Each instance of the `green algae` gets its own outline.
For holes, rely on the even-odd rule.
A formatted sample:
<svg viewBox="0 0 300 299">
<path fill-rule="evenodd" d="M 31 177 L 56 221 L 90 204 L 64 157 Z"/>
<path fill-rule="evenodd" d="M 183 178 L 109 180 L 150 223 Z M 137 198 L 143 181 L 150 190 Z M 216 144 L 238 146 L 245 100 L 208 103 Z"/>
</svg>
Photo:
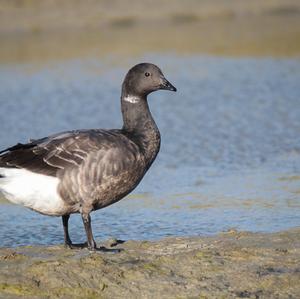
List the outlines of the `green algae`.
<svg viewBox="0 0 300 299">
<path fill-rule="evenodd" d="M 0 288 L 1 292 L 5 294 L 6 293 L 10 294 L 26 296 L 31 295 L 43 295 L 43 292 L 41 292 L 37 289 L 33 289 L 33 288 L 29 286 L 25 286 L 20 284 L 16 284 L 0 283 Z"/>
</svg>

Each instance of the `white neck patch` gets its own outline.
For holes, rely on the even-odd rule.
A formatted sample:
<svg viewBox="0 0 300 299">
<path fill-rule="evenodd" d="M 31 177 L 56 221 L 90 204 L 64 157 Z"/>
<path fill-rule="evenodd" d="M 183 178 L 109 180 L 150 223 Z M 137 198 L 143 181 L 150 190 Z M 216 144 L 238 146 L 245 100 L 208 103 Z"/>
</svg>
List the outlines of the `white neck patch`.
<svg viewBox="0 0 300 299">
<path fill-rule="evenodd" d="M 130 103 L 133 103 L 134 104 L 139 102 L 139 98 L 135 96 L 129 95 L 125 97 L 124 96 L 124 100 Z"/>
</svg>

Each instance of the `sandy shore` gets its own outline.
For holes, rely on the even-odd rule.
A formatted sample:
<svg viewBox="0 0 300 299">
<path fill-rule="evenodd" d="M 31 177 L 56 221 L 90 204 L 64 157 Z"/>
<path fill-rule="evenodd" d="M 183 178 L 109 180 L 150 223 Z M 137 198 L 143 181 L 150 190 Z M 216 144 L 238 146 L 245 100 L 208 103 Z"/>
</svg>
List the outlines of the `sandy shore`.
<svg viewBox="0 0 300 299">
<path fill-rule="evenodd" d="M 87 1 L 29 0 L 16 1 L 2 0 L 0 4 L 0 62 L 42 61 L 52 59 L 62 59 L 93 55 L 110 55 L 135 56 L 140 54 L 158 51 L 162 52 L 166 51 L 183 54 L 207 53 L 217 55 L 237 55 L 296 56 L 300 55 L 300 2 L 295 0 L 244 1 L 226 0 L 210 1 L 206 0 L 198 1 L 191 0 L 185 1 L 162 1 L 120 1 L 101 1 L 91 0 Z"/>
<path fill-rule="evenodd" d="M 113 240 L 107 241 L 105 245 L 124 249 L 119 253 L 90 253 L 87 249 L 79 250 L 65 249 L 61 246 L 40 247 L 36 246 L 11 249 L 0 249 L 0 298 L 299 298 L 300 294 L 300 228 L 273 234 L 252 233 L 231 231 L 213 237 L 183 238 L 170 238 L 155 242 L 139 241 L 128 241 L 122 244 L 115 245 Z"/>
</svg>

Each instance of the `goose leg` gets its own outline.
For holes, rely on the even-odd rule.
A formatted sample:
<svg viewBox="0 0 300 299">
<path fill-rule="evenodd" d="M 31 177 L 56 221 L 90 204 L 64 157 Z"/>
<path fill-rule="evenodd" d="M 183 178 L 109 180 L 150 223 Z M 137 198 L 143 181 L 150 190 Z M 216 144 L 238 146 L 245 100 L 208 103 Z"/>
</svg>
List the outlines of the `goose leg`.
<svg viewBox="0 0 300 299">
<path fill-rule="evenodd" d="M 71 248 L 72 246 L 72 242 L 69 235 L 68 228 L 68 223 L 70 216 L 71 215 L 63 215 L 62 218 L 64 233 L 64 240 L 65 246 Z"/>
<path fill-rule="evenodd" d="M 81 214 L 84 225 L 87 237 L 88 249 L 94 251 L 96 250 L 96 243 L 93 237 L 92 229 L 91 224 L 91 218 L 89 214 Z"/>
<path fill-rule="evenodd" d="M 112 253 L 118 253 L 123 250 L 121 249 L 115 249 L 107 248 L 102 246 L 98 248 L 97 247 L 96 243 L 93 237 L 92 229 L 91 224 L 91 218 L 89 214 L 90 213 L 83 213 L 81 214 L 85 229 L 87 237 L 87 246 L 90 251 L 98 251 Z"/>
</svg>

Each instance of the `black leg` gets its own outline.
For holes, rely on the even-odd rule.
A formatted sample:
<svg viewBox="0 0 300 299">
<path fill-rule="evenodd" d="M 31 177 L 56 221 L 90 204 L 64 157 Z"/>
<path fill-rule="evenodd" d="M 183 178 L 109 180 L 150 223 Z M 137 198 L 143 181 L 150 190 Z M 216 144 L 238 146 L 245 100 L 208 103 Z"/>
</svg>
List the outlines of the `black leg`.
<svg viewBox="0 0 300 299">
<path fill-rule="evenodd" d="M 72 242 L 69 235 L 68 228 L 68 223 L 70 216 L 71 215 L 63 215 L 62 218 L 63 225 L 64 231 L 64 238 L 65 246 L 68 247 L 72 247 Z"/>
<path fill-rule="evenodd" d="M 88 249 L 94 251 L 96 250 L 96 243 L 93 237 L 91 223 L 91 218 L 89 214 L 82 214 L 82 218 L 84 225 L 87 237 Z"/>
<path fill-rule="evenodd" d="M 66 215 L 62 216 L 62 220 L 64 229 L 64 234 L 65 246 L 71 249 L 79 249 L 88 247 L 89 250 L 94 251 L 98 251 L 114 253 L 120 252 L 123 249 L 108 249 L 104 247 L 97 248 L 96 243 L 93 237 L 91 225 L 91 218 L 89 214 L 81 214 L 85 229 L 87 237 L 87 243 L 79 244 L 73 244 L 70 238 L 68 231 L 68 223 L 70 216 L 71 215 Z"/>
</svg>

